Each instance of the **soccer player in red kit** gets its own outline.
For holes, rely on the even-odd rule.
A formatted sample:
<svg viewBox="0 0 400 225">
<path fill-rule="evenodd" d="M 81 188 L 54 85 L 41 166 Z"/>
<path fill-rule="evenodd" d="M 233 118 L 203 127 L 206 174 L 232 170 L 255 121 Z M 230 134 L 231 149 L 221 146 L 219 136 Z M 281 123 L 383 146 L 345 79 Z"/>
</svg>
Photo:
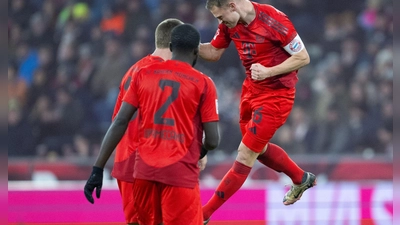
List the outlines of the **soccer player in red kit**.
<svg viewBox="0 0 400 225">
<path fill-rule="evenodd" d="M 102 169 L 109 156 L 123 135 L 131 118 L 138 108 L 140 109 L 139 132 L 139 141 L 134 172 L 134 200 L 138 215 L 139 224 L 150 225 L 157 225 L 163 222 L 164 225 L 201 225 L 203 221 L 198 180 L 199 170 L 197 163 L 206 151 L 216 148 L 219 143 L 217 97 L 215 86 L 210 78 L 193 68 L 197 59 L 200 40 L 200 34 L 194 27 L 188 24 L 176 26 L 172 31 L 170 48 L 172 52 L 172 60 L 153 64 L 140 69 L 131 82 L 120 109 L 109 129 L 103 141 L 100 151 L 107 154 L 101 154 L 95 163 L 94 168 Z M 205 135 L 204 142 L 202 145 L 203 129 Z"/>
<path fill-rule="evenodd" d="M 298 80 L 297 75 L 297 70 L 309 63 L 309 56 L 303 42 L 289 19 L 285 14 L 268 4 L 261 4 L 246 0 L 207 0 L 206 7 L 220 23 L 217 31 L 210 43 L 200 44 L 200 57 L 212 61 L 217 61 L 232 41 L 238 51 L 242 63 L 246 70 L 246 77 L 243 84 L 240 106 L 240 126 L 242 134 L 242 141 L 239 146 L 237 158 L 233 166 L 224 177 L 213 196 L 203 208 L 204 218 L 207 223 L 212 213 L 216 210 L 240 188 L 245 181 L 256 160 L 278 172 L 282 172 L 289 176 L 293 182 L 291 189 L 285 194 L 282 202 L 286 205 L 294 204 L 300 198 L 304 191 L 316 184 L 316 178 L 314 174 L 302 170 L 288 155 L 282 148 L 269 142 L 279 127 L 283 125 L 288 117 L 294 103 L 295 93 L 295 85 Z"/>
<path fill-rule="evenodd" d="M 121 195 L 124 213 L 127 224 L 134 225 L 138 225 L 137 218 L 137 213 L 134 206 L 133 185 L 134 180 L 133 175 L 136 154 L 135 153 L 138 143 L 138 111 L 132 118 L 125 134 L 116 148 L 116 152 L 114 160 L 114 164 L 112 172 L 112 176 L 116 178 Z M 155 44 L 156 48 L 152 54 L 148 55 L 137 62 L 129 69 L 122 79 L 119 89 L 120 90 L 114 110 L 112 118 L 113 120 L 118 112 L 122 104 L 122 100 L 128 88 L 131 81 L 139 69 L 148 65 L 158 62 L 171 59 L 172 54 L 169 48 L 170 38 L 171 32 L 173 28 L 184 23 L 177 19 L 171 18 L 163 21 L 158 25 L 155 31 Z M 91 194 L 87 195 L 89 201 L 94 204 L 94 200 Z"/>
</svg>

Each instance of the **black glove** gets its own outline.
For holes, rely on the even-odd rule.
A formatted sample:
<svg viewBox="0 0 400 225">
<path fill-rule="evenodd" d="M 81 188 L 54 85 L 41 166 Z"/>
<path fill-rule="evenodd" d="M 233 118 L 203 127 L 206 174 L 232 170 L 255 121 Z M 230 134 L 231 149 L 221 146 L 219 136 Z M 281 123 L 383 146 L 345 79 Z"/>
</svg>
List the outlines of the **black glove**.
<svg viewBox="0 0 400 225">
<path fill-rule="evenodd" d="M 200 154 L 200 158 L 198 159 L 201 159 L 205 157 L 207 155 L 208 151 L 209 150 L 205 149 L 203 145 L 202 146 Z"/>
<path fill-rule="evenodd" d="M 100 198 L 101 191 L 103 179 L 103 169 L 99 167 L 93 166 L 93 169 L 91 174 L 85 185 L 84 189 L 84 193 L 86 198 L 90 203 L 94 204 L 94 200 L 92 196 L 92 194 L 95 188 L 96 188 L 96 197 L 99 198 Z"/>
</svg>

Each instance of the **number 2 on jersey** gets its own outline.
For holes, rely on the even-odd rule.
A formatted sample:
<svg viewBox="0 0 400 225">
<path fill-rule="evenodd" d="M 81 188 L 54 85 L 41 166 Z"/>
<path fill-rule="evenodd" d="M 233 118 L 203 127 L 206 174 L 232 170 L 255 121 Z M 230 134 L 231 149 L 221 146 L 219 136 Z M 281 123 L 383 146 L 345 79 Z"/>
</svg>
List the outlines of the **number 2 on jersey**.
<svg viewBox="0 0 400 225">
<path fill-rule="evenodd" d="M 168 86 L 172 88 L 172 92 L 164 103 L 156 112 L 154 116 L 154 122 L 155 124 L 159 124 L 173 126 L 175 125 L 175 120 L 171 118 L 162 118 L 163 114 L 167 111 L 168 108 L 172 103 L 174 101 L 177 99 L 180 86 L 180 83 L 176 81 L 161 79 L 159 83 L 159 87 L 164 91 L 166 86 Z"/>
</svg>

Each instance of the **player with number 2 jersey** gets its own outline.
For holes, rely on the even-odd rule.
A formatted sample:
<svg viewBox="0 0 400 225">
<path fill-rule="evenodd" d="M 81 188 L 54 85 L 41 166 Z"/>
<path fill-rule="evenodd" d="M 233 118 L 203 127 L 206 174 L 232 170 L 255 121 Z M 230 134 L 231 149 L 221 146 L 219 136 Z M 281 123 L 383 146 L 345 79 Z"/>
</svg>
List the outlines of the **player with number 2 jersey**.
<svg viewBox="0 0 400 225">
<path fill-rule="evenodd" d="M 204 147 L 210 150 L 215 148 L 219 141 L 217 121 L 218 121 L 217 94 L 215 86 L 211 78 L 193 68 L 196 61 L 200 39 L 200 35 L 194 27 L 188 24 L 183 24 L 173 29 L 171 36 L 171 42 L 172 60 L 156 63 L 140 69 L 133 79 L 123 100 L 123 108 L 140 109 L 139 141 L 134 172 L 134 196 L 140 224 L 158 224 L 162 222 L 166 225 L 173 224 L 198 225 L 202 224 L 202 214 L 198 180 L 200 171 L 198 164 L 202 147 L 203 129 L 205 133 Z M 210 138 L 215 141 L 210 142 Z"/>
<path fill-rule="evenodd" d="M 168 61 L 153 64 L 139 71 L 132 82 L 123 100 L 139 109 L 141 113 L 141 123 L 139 131 L 139 141 L 138 154 L 135 168 L 134 177 L 140 179 L 149 179 L 170 185 L 190 188 L 194 188 L 198 181 L 199 171 L 197 166 L 203 133 L 202 123 L 218 121 L 217 106 L 217 98 L 215 86 L 209 77 L 194 69 L 190 64 L 175 60 L 166 60 Z"/>
</svg>

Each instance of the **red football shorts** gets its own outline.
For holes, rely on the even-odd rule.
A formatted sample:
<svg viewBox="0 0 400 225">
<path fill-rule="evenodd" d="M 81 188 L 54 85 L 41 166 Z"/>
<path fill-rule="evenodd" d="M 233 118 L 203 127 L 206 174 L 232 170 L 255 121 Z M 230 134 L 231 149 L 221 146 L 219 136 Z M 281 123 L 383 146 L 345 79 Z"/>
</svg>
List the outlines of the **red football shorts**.
<svg viewBox="0 0 400 225">
<path fill-rule="evenodd" d="M 261 153 L 266 144 L 268 143 L 275 133 L 286 121 L 294 104 L 295 92 L 295 88 L 284 88 L 278 89 L 260 88 L 252 86 L 243 85 L 240 105 L 240 126 L 243 138 L 242 141 L 248 148 L 257 153 Z"/>
<path fill-rule="evenodd" d="M 122 200 L 124 216 L 125 216 L 126 223 L 138 223 L 138 217 L 137 212 L 135 208 L 133 190 L 134 183 L 117 180 L 118 185 L 120 192 Z"/>
<path fill-rule="evenodd" d="M 134 190 L 135 202 L 138 213 L 139 224 L 148 225 L 159 225 L 162 221 L 164 225 L 203 225 L 203 217 L 200 196 L 199 186 L 197 184 L 195 189 L 172 186 L 157 182 L 145 180 L 136 179 L 134 183 Z"/>
</svg>

